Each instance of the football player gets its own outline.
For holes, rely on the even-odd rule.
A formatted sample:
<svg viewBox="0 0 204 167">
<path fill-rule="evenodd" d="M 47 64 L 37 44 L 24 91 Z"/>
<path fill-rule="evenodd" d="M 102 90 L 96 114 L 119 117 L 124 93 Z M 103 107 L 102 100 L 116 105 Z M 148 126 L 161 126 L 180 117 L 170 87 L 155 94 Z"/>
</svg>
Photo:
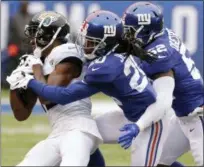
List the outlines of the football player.
<svg viewBox="0 0 204 167">
<path fill-rule="evenodd" d="M 26 72 L 27 73 L 33 73 L 35 78 L 44 83 L 51 85 L 66 86 L 71 82 L 77 81 L 72 79 L 74 79 L 79 77 L 81 73 L 83 64 L 82 57 L 77 51 L 75 44 L 71 43 L 67 43 L 67 39 L 66 37 L 70 32 L 70 27 L 65 17 L 58 13 L 51 11 L 44 11 L 35 15 L 25 28 L 25 35 L 29 38 L 34 50 L 34 55 L 24 55 L 20 64 L 7 80 L 11 85 L 11 93 L 10 103 L 16 119 L 22 121 L 27 119 L 30 115 L 33 107 L 37 99 L 32 96 L 34 100 L 29 101 L 31 98 L 27 95 L 28 101 L 25 97 L 26 92 L 19 89 L 15 89 L 12 85 L 15 83 L 15 79 L 19 77 L 18 73 Z M 52 129 L 52 131 L 46 139 L 36 144 L 26 155 L 22 162 L 21 162 L 16 166 L 52 166 L 56 165 L 65 166 L 87 166 L 90 156 L 97 148 L 102 141 L 101 135 L 98 131 L 96 123 L 91 116 L 91 104 L 90 99 L 86 98 L 63 106 L 59 104 L 48 101 L 38 96 L 48 116 Z"/>
<path fill-rule="evenodd" d="M 178 157 L 191 149 L 196 162 L 199 166 L 203 164 L 203 139 L 203 116 L 203 88 L 202 79 L 183 43 L 179 39 L 171 30 L 165 28 L 163 24 L 163 15 L 159 7 L 149 2 L 138 2 L 128 7 L 123 16 L 126 32 L 124 37 L 128 40 L 131 47 L 122 47 L 125 48 L 131 48 L 130 53 L 136 55 L 142 60 L 141 65 L 142 69 L 147 73 L 148 77 L 154 80 L 153 85 L 164 88 L 163 103 L 171 103 L 172 99 L 171 96 L 173 89 L 175 98 L 173 102 L 173 107 L 178 118 L 175 117 L 171 110 L 168 111 L 166 116 L 169 121 L 165 123 L 167 127 L 169 123 L 171 128 L 168 133 L 167 139 L 161 155 L 160 166 L 182 166 L 182 164 L 175 162 Z M 123 124 L 127 123 L 129 121 L 118 111 L 114 111 L 109 113 L 105 113 L 95 118 L 100 132 L 104 140 L 104 143 L 116 143 L 116 140 L 119 135 L 117 129 Z M 132 152 L 131 157 L 133 167 L 137 164 L 137 143 L 132 145 Z M 176 82 L 175 90 L 172 88 L 173 82 Z M 141 46 L 144 50 L 140 50 Z M 172 134 L 176 136 L 172 138 Z"/>
<path fill-rule="evenodd" d="M 141 160 L 136 162 L 138 166 L 155 164 L 157 157 L 157 153 L 161 152 L 162 147 L 165 136 L 163 132 L 164 127 L 162 119 L 164 118 L 165 112 L 163 105 L 163 101 L 162 97 L 156 95 L 154 90 L 151 84 L 148 80 L 144 72 L 140 69 L 132 56 L 126 53 L 121 54 L 117 53 L 116 48 L 118 47 L 123 35 L 123 27 L 121 19 L 114 13 L 107 11 L 96 11 L 89 15 L 83 24 L 80 31 L 79 38 L 83 46 L 82 48 L 85 53 L 85 56 L 89 61 L 83 81 L 76 82 L 67 87 L 62 87 L 50 86 L 38 81 L 28 74 L 22 74 L 25 75 L 16 80 L 17 86 L 14 83 L 13 87 L 18 88 L 23 87 L 32 89 L 37 94 L 50 101 L 64 105 L 71 102 L 90 96 L 101 91 L 107 95 L 112 97 L 121 108 L 125 116 L 130 122 L 130 123 L 123 126 L 120 130 L 123 132 L 118 140 L 122 147 L 126 149 L 129 148 L 132 143 L 132 139 L 136 137 L 135 141 L 137 141 L 138 145 L 137 150 L 138 156 Z M 159 87 L 157 91 L 162 93 L 166 88 Z M 165 109 L 171 108 L 171 103 L 168 103 Z M 175 86 L 173 82 L 171 87 Z M 145 152 L 148 148 L 148 153 Z"/>
<path fill-rule="evenodd" d="M 126 28 L 126 32 L 125 36 L 134 47 L 134 44 L 139 44 L 144 50 L 158 56 L 158 60 L 152 63 L 148 63 L 144 61 L 141 62 L 141 67 L 150 79 L 151 78 L 154 82 L 159 82 L 160 87 L 167 87 L 164 93 L 168 93 L 169 87 L 173 83 L 166 79 L 169 78 L 175 82 L 175 86 L 173 94 L 174 98 L 172 106 L 176 115 L 172 120 L 168 136 L 164 146 L 160 161 L 161 166 L 170 165 L 181 155 L 190 150 L 191 151 L 195 161 L 198 166 L 203 166 L 203 120 L 204 98 L 204 93 L 203 80 L 194 62 L 191 58 L 188 50 L 184 44 L 174 32 L 164 26 L 163 14 L 161 10 L 158 6 L 148 2 L 138 2 L 128 7 L 124 13 L 123 18 L 124 24 Z M 164 103 L 170 98 L 166 97 Z M 132 155 L 136 158 L 136 156 Z"/>
</svg>

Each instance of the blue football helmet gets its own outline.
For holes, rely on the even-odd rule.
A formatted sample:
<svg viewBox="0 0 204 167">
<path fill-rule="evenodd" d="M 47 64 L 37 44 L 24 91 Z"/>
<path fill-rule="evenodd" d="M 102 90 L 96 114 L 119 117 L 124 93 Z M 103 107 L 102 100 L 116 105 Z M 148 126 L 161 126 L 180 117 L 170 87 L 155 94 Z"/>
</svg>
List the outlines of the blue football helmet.
<svg viewBox="0 0 204 167">
<path fill-rule="evenodd" d="M 163 24 L 164 20 L 163 18 L 163 14 L 160 8 L 156 5 L 149 2 L 137 2 L 128 7 L 124 13 L 122 19 L 123 20 L 125 37 L 129 39 L 131 38 L 135 38 L 139 43 L 142 46 L 146 45 L 154 39 L 162 34 L 163 34 Z"/>
<path fill-rule="evenodd" d="M 81 27 L 79 32 L 77 41 L 79 42 L 82 50 L 84 54 L 85 58 L 91 60 L 97 57 L 106 55 L 106 54 L 117 46 L 118 42 L 122 39 L 123 33 L 123 26 L 121 18 L 115 14 L 109 11 L 102 10 L 98 10 L 90 14 L 83 23 Z"/>
</svg>

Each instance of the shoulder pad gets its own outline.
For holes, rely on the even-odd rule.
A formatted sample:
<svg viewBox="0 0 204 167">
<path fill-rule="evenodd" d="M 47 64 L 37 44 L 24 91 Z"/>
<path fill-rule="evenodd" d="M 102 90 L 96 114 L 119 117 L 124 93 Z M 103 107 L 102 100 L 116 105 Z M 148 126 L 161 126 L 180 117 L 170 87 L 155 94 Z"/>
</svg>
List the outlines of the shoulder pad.
<svg viewBox="0 0 204 167">
<path fill-rule="evenodd" d="M 104 83 L 111 82 L 117 77 L 120 72 L 121 71 L 124 59 L 121 55 L 121 57 L 115 54 L 109 54 L 111 55 L 104 56 L 97 59 L 90 63 L 86 71 L 86 73 L 84 79 L 87 83 L 95 83 L 100 82 Z"/>
<path fill-rule="evenodd" d="M 56 47 L 53 49 L 48 57 L 49 61 L 55 66 L 61 62 L 63 60 L 70 57 L 74 57 L 80 59 L 78 60 L 83 61 L 82 59 L 82 55 L 79 54 L 77 50 L 76 45 L 72 43 L 67 43 Z"/>
<path fill-rule="evenodd" d="M 160 37 L 145 48 L 148 52 L 151 52 L 156 55 L 158 59 L 153 62 L 150 64 L 143 62 L 141 67 L 145 72 L 148 76 L 151 76 L 158 73 L 162 73 L 167 72 L 175 67 L 176 61 L 174 54 L 175 54 L 175 50 L 171 47 L 170 48 L 168 36 L 163 36 L 161 37 Z"/>
</svg>

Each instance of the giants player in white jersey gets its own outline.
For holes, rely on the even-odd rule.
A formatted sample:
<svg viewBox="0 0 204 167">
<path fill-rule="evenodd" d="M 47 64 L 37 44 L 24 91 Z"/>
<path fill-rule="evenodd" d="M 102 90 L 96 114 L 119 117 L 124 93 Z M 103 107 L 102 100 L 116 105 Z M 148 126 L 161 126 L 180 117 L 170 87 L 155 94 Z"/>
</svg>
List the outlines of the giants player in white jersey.
<svg viewBox="0 0 204 167">
<path fill-rule="evenodd" d="M 90 156 L 97 148 L 102 141 L 102 139 L 97 127 L 96 123 L 91 116 L 91 104 L 90 99 L 86 98 L 66 105 L 60 105 L 51 103 L 39 97 L 40 101 L 43 105 L 48 116 L 52 129 L 51 133 L 49 134 L 48 138 L 38 143 L 28 152 L 23 161 L 16 166 L 53 166 L 57 165 L 64 166 L 87 166 L 89 161 Z M 7 80 L 10 83 L 15 82 L 15 71 L 22 71 L 30 73 L 33 73 L 34 77 L 39 79 L 43 82 L 52 85 L 67 86 L 74 78 L 78 78 L 81 74 L 83 63 L 81 57 L 77 52 L 75 44 L 67 43 L 66 36 L 69 32 L 70 27 L 65 17 L 58 13 L 50 11 L 46 11 L 36 14 L 25 28 L 25 35 L 31 38 L 34 49 L 34 55 L 29 55 L 23 56 L 20 64 Z M 11 85 L 10 97 L 10 101 L 12 109 L 17 120 L 22 121 L 27 119 L 30 115 L 38 97 L 31 91 L 22 92 L 22 90 L 13 90 Z"/>
</svg>

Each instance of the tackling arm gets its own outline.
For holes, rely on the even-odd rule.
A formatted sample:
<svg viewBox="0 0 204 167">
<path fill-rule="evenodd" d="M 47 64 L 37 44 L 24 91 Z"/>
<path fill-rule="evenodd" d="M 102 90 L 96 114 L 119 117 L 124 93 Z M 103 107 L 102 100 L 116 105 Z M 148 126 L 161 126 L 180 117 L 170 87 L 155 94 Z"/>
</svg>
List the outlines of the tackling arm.
<svg viewBox="0 0 204 167">
<path fill-rule="evenodd" d="M 169 72 L 165 73 L 158 74 L 154 76 L 153 88 L 154 88 L 157 94 L 157 98 L 156 102 L 152 104 L 147 108 L 145 112 L 141 117 L 136 123 L 139 127 L 142 132 L 144 129 L 152 124 L 152 120 L 155 122 L 159 121 L 165 114 L 167 110 L 171 108 L 172 103 L 173 99 L 173 93 L 175 85 L 174 77 L 173 72 L 171 69 Z"/>
<path fill-rule="evenodd" d="M 47 80 L 47 82 L 43 74 L 43 70 L 41 65 L 34 65 L 33 68 L 34 75 L 37 80 L 42 82 L 43 83 L 51 85 L 60 86 L 65 86 L 69 84 L 73 79 L 78 77 L 80 75 L 81 71 L 81 67 L 80 67 L 78 62 L 75 62 L 78 60 L 72 61 L 72 58 L 67 58 L 66 61 L 62 61 L 58 64 L 55 66 L 55 70 L 50 74 Z M 42 104 L 49 104 L 50 102 L 46 100 L 41 97 L 39 97 L 40 100 Z"/>
<path fill-rule="evenodd" d="M 52 102 L 59 104 L 65 105 L 65 104 L 73 102 L 90 96 L 100 91 L 97 88 L 82 81 L 76 82 L 67 87 L 50 86 L 42 83 L 34 79 L 31 79 L 28 84 L 28 88 L 31 88 L 35 93 L 44 98 Z"/>
</svg>

